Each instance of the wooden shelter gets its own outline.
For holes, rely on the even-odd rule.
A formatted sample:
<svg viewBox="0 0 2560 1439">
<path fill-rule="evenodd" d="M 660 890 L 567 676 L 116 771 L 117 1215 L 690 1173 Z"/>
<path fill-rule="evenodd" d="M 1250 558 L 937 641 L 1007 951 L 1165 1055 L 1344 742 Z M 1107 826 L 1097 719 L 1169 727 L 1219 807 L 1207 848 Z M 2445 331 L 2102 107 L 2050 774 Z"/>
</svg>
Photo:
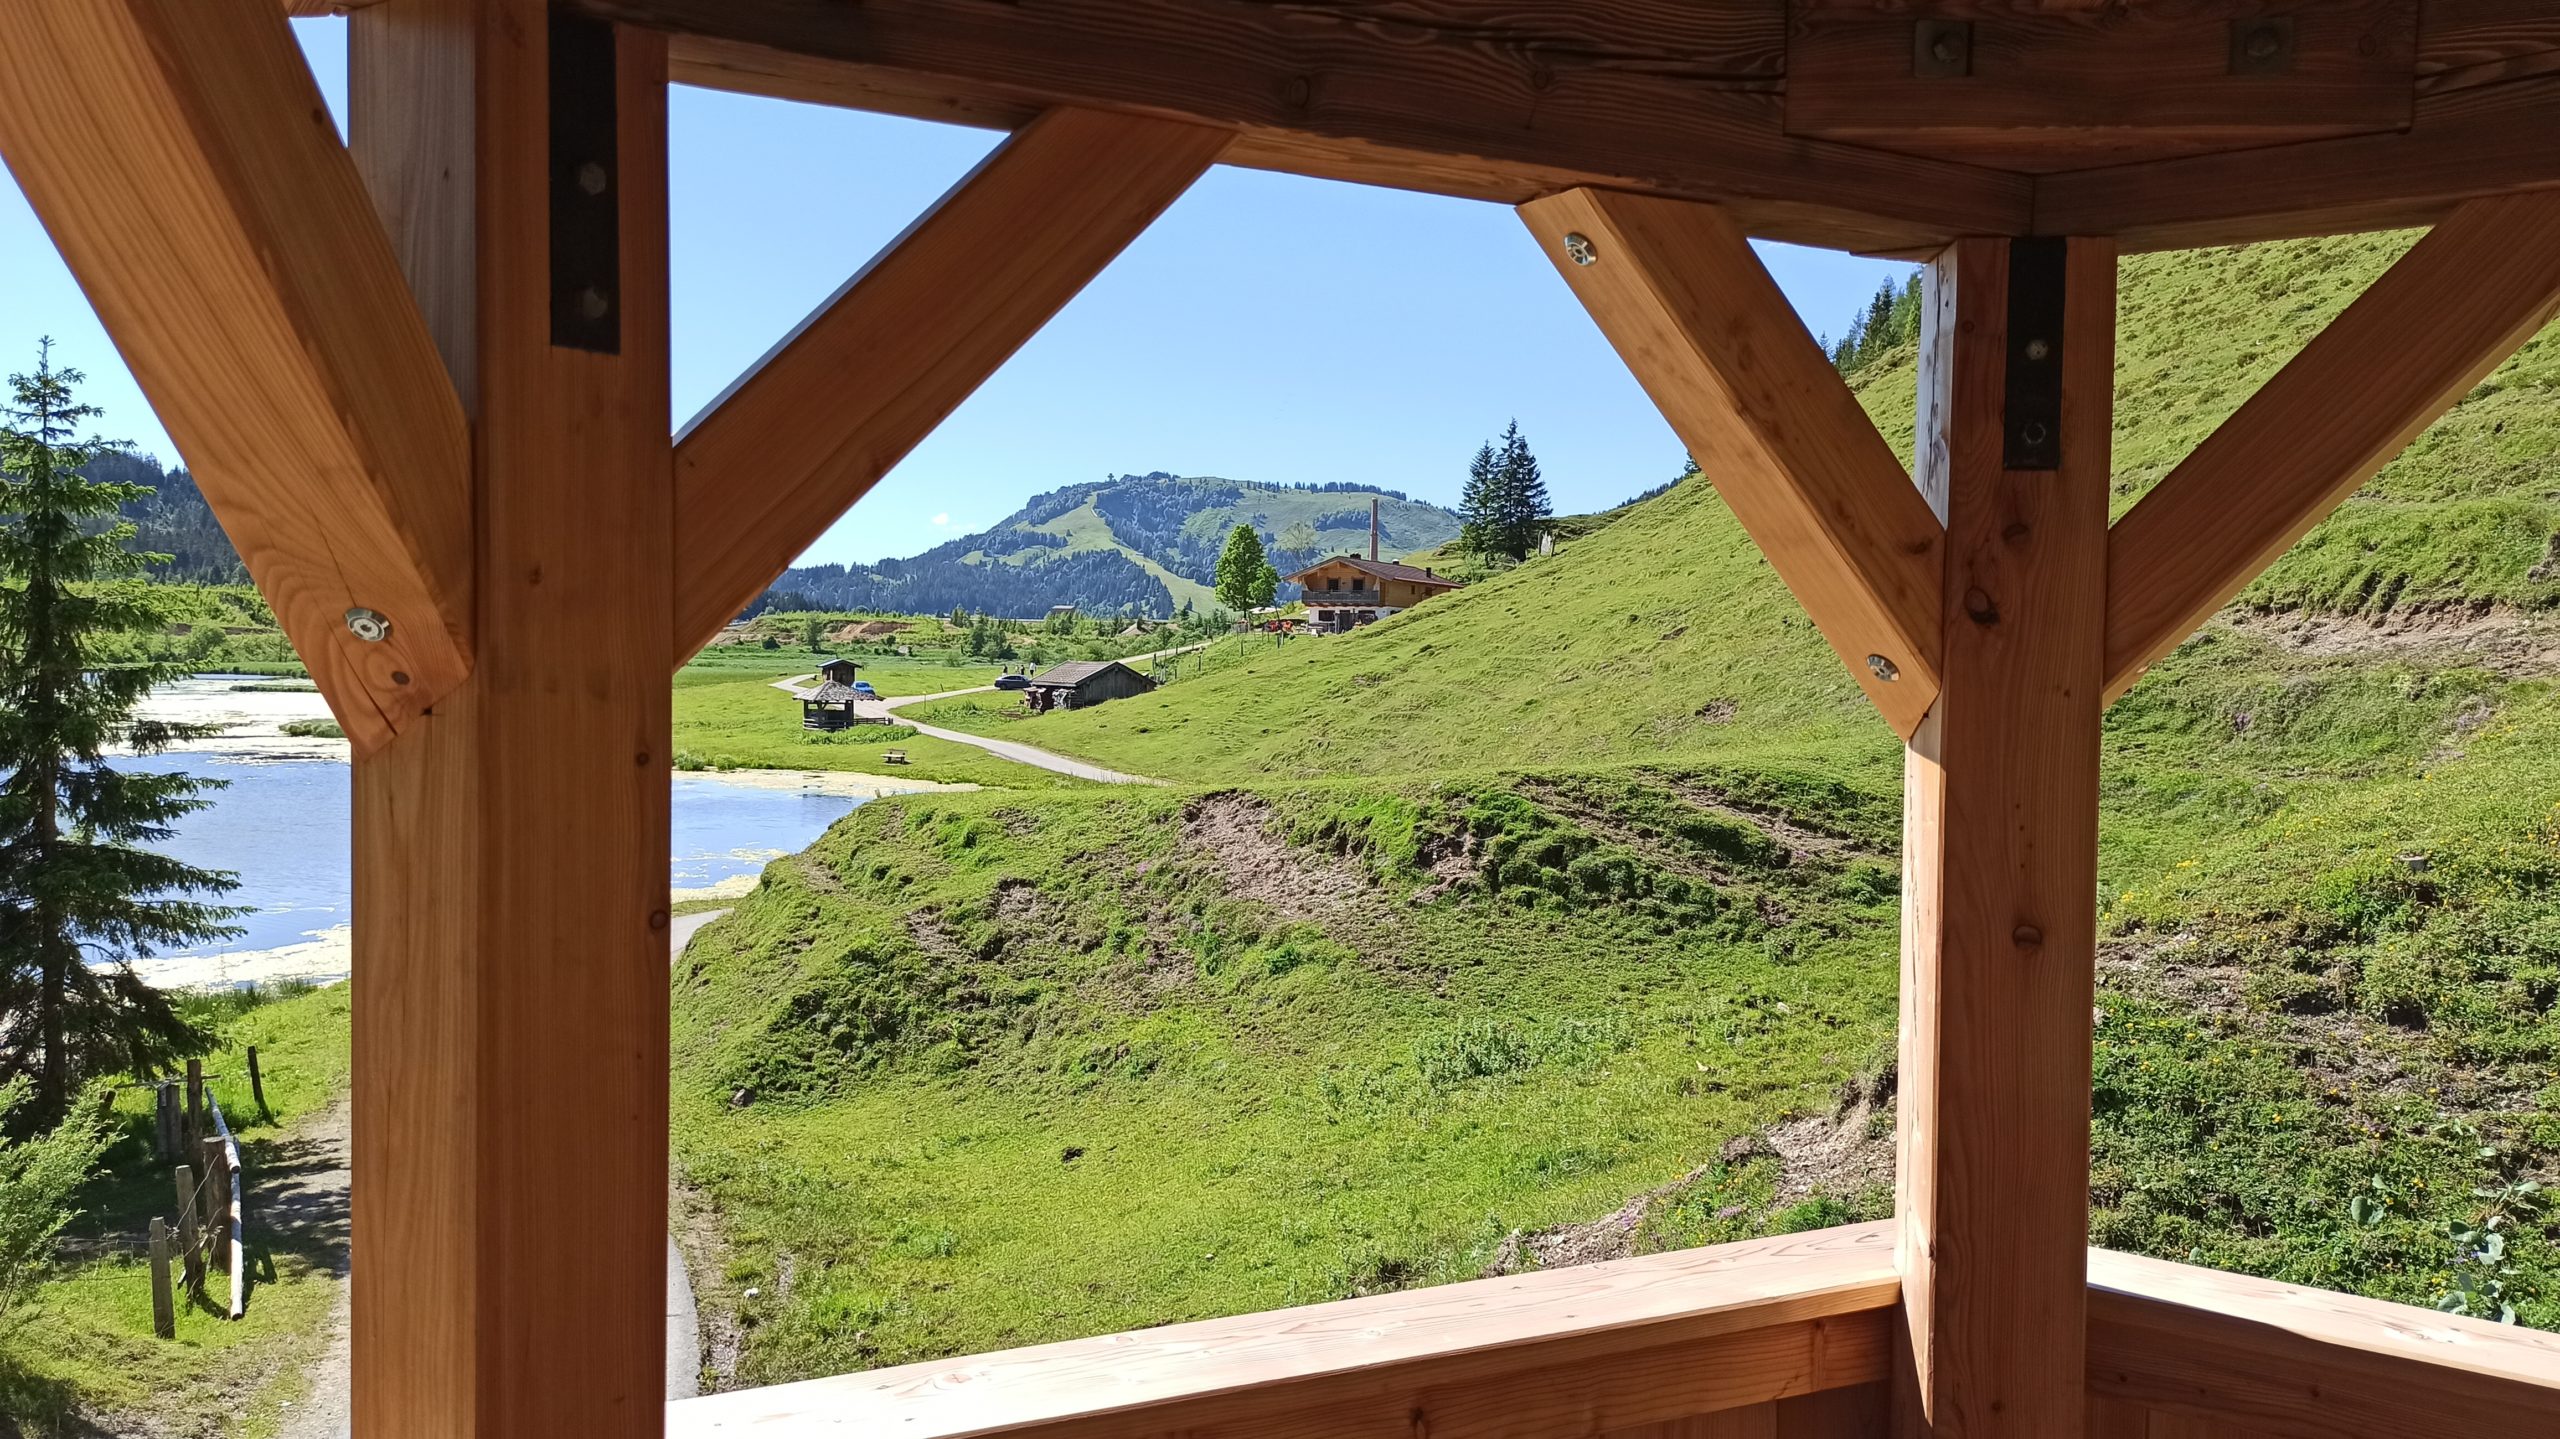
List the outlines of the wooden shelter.
<svg viewBox="0 0 2560 1439">
<path fill-rule="evenodd" d="M 1102 661 L 1070 661 L 1053 666 L 1031 679 L 1024 698 L 1034 711 L 1073 710 L 1153 691 L 1157 682 L 1119 660 Z"/>
<path fill-rule="evenodd" d="M 861 722 L 858 704 L 861 694 L 854 688 L 860 665 L 851 659 L 833 658 L 820 665 L 816 673 L 821 683 L 801 694 L 804 730 L 835 731 L 848 728 Z"/>
<path fill-rule="evenodd" d="M 2423 1436 L 2560 1430 L 2560 1353 L 2549 1338 L 2085 1247 L 2099 717 L 2107 703 L 2553 315 L 2560 286 L 2560 22 L 2548 0 L 114 0 L 110 0 L 0 3 L 0 147 L 354 741 L 357 941 L 354 1424 L 359 1437 L 691 1434 L 1532 1436 Z M 662 1405 L 667 1055 L 668 676 L 1214 161 L 1481 198 L 1518 213 L 1909 750 L 1898 1217 L 1886 1224 Z M 703 414 L 669 424 L 665 92 L 671 81 L 1001 127 L 1011 138 Z M 2433 231 L 2127 514 L 2108 522 L 2116 257 L 2121 251 L 2416 224 Z M 1748 236 L 1929 258 L 1916 476 L 1907 475 L 1769 280 Z M 343 145 L 284 23 L 300 7 L 350 9 L 352 132 Z"/>
</svg>

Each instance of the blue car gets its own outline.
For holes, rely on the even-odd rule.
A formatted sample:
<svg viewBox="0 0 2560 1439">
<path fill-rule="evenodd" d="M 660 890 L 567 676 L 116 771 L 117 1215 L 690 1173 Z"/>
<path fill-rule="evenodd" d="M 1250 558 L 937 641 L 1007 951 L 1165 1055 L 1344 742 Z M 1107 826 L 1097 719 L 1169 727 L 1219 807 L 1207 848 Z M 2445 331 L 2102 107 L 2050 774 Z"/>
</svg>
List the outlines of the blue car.
<svg viewBox="0 0 2560 1439">
<path fill-rule="evenodd" d="M 877 699 L 877 693 L 870 682 L 857 680 L 852 687 L 858 696 L 867 699 Z"/>
</svg>

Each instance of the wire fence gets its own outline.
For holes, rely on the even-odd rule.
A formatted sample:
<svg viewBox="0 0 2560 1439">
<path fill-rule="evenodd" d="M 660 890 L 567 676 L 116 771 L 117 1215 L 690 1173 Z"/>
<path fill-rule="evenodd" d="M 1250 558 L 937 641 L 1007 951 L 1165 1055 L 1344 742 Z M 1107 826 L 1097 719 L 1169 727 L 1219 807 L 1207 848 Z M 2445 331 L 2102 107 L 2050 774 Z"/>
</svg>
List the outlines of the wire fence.
<svg viewBox="0 0 2560 1439">
<path fill-rule="evenodd" d="M 150 1219 L 146 1244 L 151 1262 L 154 1330 L 162 1339 L 174 1339 L 178 1293 L 206 1295 L 210 1273 L 218 1268 L 228 1276 L 228 1318 L 243 1317 L 249 1277 L 244 1245 L 243 1168 L 237 1141 L 199 1063 L 190 1060 L 184 1080 L 165 1079 L 148 1086 L 155 1092 L 155 1140 L 160 1159 L 172 1163 L 174 1218 L 155 1215 Z M 266 1109 L 255 1050 L 249 1050 L 247 1064 L 253 1095 L 262 1112 Z"/>
</svg>

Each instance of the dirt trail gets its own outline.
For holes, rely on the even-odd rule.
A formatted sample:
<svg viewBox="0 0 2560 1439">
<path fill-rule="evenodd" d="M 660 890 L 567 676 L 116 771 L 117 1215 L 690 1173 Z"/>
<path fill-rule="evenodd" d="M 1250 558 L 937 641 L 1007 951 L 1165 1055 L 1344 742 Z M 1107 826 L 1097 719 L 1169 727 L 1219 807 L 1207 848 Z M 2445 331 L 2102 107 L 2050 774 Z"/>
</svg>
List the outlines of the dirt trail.
<svg viewBox="0 0 2560 1439">
<path fill-rule="evenodd" d="M 307 1118 L 268 1148 L 262 1167 L 248 1172 L 247 1212 L 267 1231 L 265 1241 L 272 1249 L 300 1251 L 336 1279 L 328 1345 L 309 1373 L 309 1391 L 284 1411 L 276 1439 L 343 1439 L 350 1433 L 349 1390 L 350 1285 L 349 1281 L 350 1103 L 344 1097 Z"/>
</svg>

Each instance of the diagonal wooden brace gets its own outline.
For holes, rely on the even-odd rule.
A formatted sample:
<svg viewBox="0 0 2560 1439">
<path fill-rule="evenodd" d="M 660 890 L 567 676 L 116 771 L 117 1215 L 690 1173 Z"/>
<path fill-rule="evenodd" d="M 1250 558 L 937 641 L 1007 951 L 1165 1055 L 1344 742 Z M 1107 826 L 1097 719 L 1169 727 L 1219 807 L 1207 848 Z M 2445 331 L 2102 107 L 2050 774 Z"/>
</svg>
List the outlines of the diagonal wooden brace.
<svg viewBox="0 0 2560 1439">
<path fill-rule="evenodd" d="M 2542 191 L 2467 202 L 2438 225 L 2112 527 L 2109 545 L 2105 670 L 2110 701 L 2130 689 L 2147 667 L 2174 648 L 2560 312 L 2560 192 Z"/>
<path fill-rule="evenodd" d="M 1225 131 L 1151 118 L 1054 109 L 1013 136 L 680 433 L 676 453 L 678 570 L 673 664 L 689 658 L 1093 278 L 1209 166 L 1229 141 Z"/>
<path fill-rule="evenodd" d="M 1711 205 L 1576 189 L 1521 206 L 1522 218 L 1731 508 L 1896 733 L 1908 738 L 1918 727 L 1938 693 L 1943 525 L 1754 254 L 1742 230 Z"/>
<path fill-rule="evenodd" d="M 464 413 L 369 200 L 285 21 L 273 0 L 51 0 L 0 6 L 0 149 L 359 752 L 376 749 L 462 681 L 472 665 L 471 439 Z"/>
</svg>

